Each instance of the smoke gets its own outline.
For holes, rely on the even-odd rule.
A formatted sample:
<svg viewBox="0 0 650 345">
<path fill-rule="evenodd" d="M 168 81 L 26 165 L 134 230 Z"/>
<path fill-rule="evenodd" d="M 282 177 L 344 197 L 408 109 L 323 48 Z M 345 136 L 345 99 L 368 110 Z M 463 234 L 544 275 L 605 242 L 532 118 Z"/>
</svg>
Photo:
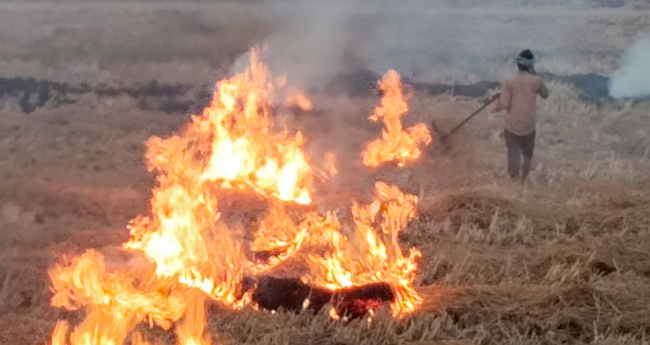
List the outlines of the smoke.
<svg viewBox="0 0 650 345">
<path fill-rule="evenodd" d="M 280 6 L 276 8 L 277 20 L 280 24 L 280 29 L 265 42 L 266 48 L 264 59 L 270 66 L 272 70 L 278 73 L 288 73 L 288 79 L 290 83 L 299 87 L 321 87 L 328 77 L 348 68 L 362 68 L 363 63 L 359 60 L 364 51 L 363 40 L 373 40 L 372 30 L 373 24 L 353 27 L 359 5 L 360 1 L 332 0 L 303 0 L 288 7 Z"/>
<path fill-rule="evenodd" d="M 337 158 L 336 164 L 347 184 L 349 176 L 355 176 L 355 182 L 364 183 L 359 172 L 359 155 L 367 142 L 380 136 L 383 125 L 370 122 L 367 118 L 378 103 L 355 102 L 344 97 L 321 97 L 320 92 L 340 73 L 370 70 L 376 76 L 381 76 L 391 69 L 395 70 L 405 78 L 419 82 L 470 83 L 480 80 L 502 80 L 503 75 L 517 72 L 513 58 L 523 49 L 531 49 L 540 60 L 551 55 L 555 60 L 560 53 L 572 58 L 580 45 L 574 43 L 584 36 L 580 25 L 573 19 L 557 19 L 555 15 L 534 15 L 536 9 L 498 8 L 494 9 L 474 8 L 488 3 L 498 5 L 502 0 L 463 0 L 468 8 L 455 8 L 456 0 L 270 0 L 267 6 L 274 23 L 274 32 L 264 41 L 262 59 L 276 76 L 286 73 L 289 86 L 298 88 L 314 99 L 315 109 L 314 115 L 287 119 L 288 124 L 300 129 L 308 139 L 307 150 L 310 157 L 322 157 L 325 152 L 333 152 Z M 416 110 L 405 121 L 429 121 L 430 109 Z M 248 58 L 245 54 L 235 64 L 235 69 L 245 68 Z M 440 118 L 455 116 L 454 110 L 447 113 L 435 113 Z M 503 66 L 504 74 L 493 66 Z M 412 109 L 417 109 L 415 101 Z"/>
<path fill-rule="evenodd" d="M 650 61 L 650 34 L 638 39 L 628 50 L 625 54 L 622 65 L 619 71 L 612 76 L 610 82 L 610 95 L 617 98 L 634 98 L 650 96 L 650 69 L 648 65 Z"/>
<path fill-rule="evenodd" d="M 466 8 L 458 8 L 458 3 L 450 0 L 405 0 L 401 1 L 381 0 L 303 0 L 299 1 L 272 0 L 267 3 L 268 16 L 274 23 L 274 32 L 264 41 L 263 61 L 269 64 L 275 75 L 287 73 L 289 84 L 308 90 L 321 88 L 336 73 L 358 71 L 365 68 L 380 76 L 392 68 L 406 78 L 423 82 L 472 83 L 481 80 L 502 80 L 505 75 L 516 71 L 513 59 L 522 49 L 530 48 L 541 61 L 547 56 L 556 61 L 564 61 L 574 57 L 580 37 L 585 35 L 574 21 L 566 20 L 549 21 L 549 17 L 529 15 L 535 10 L 523 8 L 474 10 L 473 5 L 489 6 L 502 4 L 502 0 L 479 1 L 468 0 Z M 493 66 L 505 65 L 503 71 Z M 573 61 L 564 65 L 575 66 Z"/>
</svg>

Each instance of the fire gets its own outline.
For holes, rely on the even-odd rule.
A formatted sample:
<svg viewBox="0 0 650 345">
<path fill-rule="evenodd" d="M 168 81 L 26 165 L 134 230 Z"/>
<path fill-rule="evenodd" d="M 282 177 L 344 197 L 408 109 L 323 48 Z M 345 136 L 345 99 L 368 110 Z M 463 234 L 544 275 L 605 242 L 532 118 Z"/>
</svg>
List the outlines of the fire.
<svg viewBox="0 0 650 345">
<path fill-rule="evenodd" d="M 334 320 L 340 320 L 340 317 L 337 312 L 335 308 L 332 307 L 329 312 L 329 316 Z"/>
<path fill-rule="evenodd" d="M 141 322 L 174 331 L 181 345 L 210 345 L 210 336 L 206 331 L 206 304 L 209 299 L 229 308 L 237 309 L 251 302 L 251 296 L 241 291 L 244 278 L 267 272 L 291 258 L 306 254 L 309 271 L 301 279 L 331 290 L 377 282 L 389 283 L 396 297 L 391 306 L 395 315 L 409 313 L 416 309 L 422 299 L 412 287 L 419 253 L 415 248 L 404 254 L 397 243 L 397 235 L 415 215 L 416 198 L 382 182 L 376 184 L 376 200 L 369 205 L 353 204 L 351 224 L 340 221 L 334 212 L 298 211 L 290 212 L 289 207 L 312 204 L 311 180 L 314 170 L 302 148 L 304 140 L 301 134 L 275 129 L 272 116 L 273 94 L 278 81 L 273 81 L 265 65 L 258 61 L 257 51 L 253 50 L 249 67 L 244 72 L 219 82 L 211 104 L 178 134 L 165 138 L 152 137 L 147 143 L 146 160 L 150 171 L 157 173 L 158 186 L 153 190 L 150 215 L 137 217 L 127 224 L 132 238 L 121 248 L 136 261 L 113 264 L 97 250 L 90 250 L 70 261 L 63 261 L 48 270 L 54 294 L 51 305 L 69 310 L 85 310 L 85 320 L 74 326 L 61 320 L 52 333 L 52 345 L 122 345 L 130 337 L 132 344 L 149 344 L 136 328 Z M 249 249 L 245 239 L 246 227 L 227 224 L 218 204 L 224 190 L 255 194 L 267 200 L 269 209 L 259 222 Z M 247 250 L 270 253 L 268 261 L 259 262 L 248 256 Z M 325 158 L 325 168 L 330 176 L 337 174 L 334 155 Z"/>
<path fill-rule="evenodd" d="M 230 79 L 221 81 L 217 86 L 217 92 L 210 106 L 204 110 L 202 116 L 195 116 L 192 124 L 182 137 L 182 145 L 193 147 L 187 152 L 199 155 L 209 155 L 207 166 L 199 159 L 200 178 L 198 182 L 216 183 L 223 188 L 251 189 L 264 196 L 273 196 L 285 201 L 293 201 L 303 204 L 310 203 L 311 168 L 307 158 L 302 149 L 303 138 L 300 132 L 292 136 L 286 131 L 274 133 L 271 112 L 273 106 L 272 93 L 275 87 L 265 65 L 258 61 L 258 53 L 254 50 L 251 54 L 250 67 L 244 72 Z M 170 157 L 166 154 L 167 148 L 163 148 L 155 154 L 154 162 L 167 161 Z M 210 152 L 203 152 L 206 147 L 210 147 Z M 171 149 L 172 153 L 178 153 L 178 149 Z M 163 144 L 174 144 L 168 140 Z M 180 168 L 186 168 L 181 164 L 176 164 Z"/>
<path fill-rule="evenodd" d="M 69 324 L 66 320 L 61 320 L 57 322 L 57 323 L 51 337 L 51 344 L 56 345 L 63 345 L 67 343 L 67 336 L 69 328 Z"/>
<path fill-rule="evenodd" d="M 400 74 L 390 69 L 378 83 L 378 87 L 383 91 L 383 95 L 380 106 L 375 109 L 369 120 L 376 121 L 382 119 L 386 128 L 382 133 L 382 137 L 369 143 L 362 154 L 363 164 L 372 168 L 388 162 L 396 162 L 399 166 L 403 166 L 410 161 L 417 160 L 422 154 L 419 145 L 423 144 L 428 145 L 433 140 L 426 124 L 420 123 L 406 130 L 403 129 L 401 119 L 409 110 L 403 90 Z"/>
<path fill-rule="evenodd" d="M 313 104 L 311 100 L 303 93 L 299 90 L 291 89 L 287 94 L 285 101 L 288 107 L 295 107 L 305 112 L 313 110 Z"/>
<path fill-rule="evenodd" d="M 254 252 L 261 253 L 265 252 L 271 254 L 268 262 L 256 263 L 256 273 L 261 273 L 269 270 L 277 266 L 297 252 L 309 238 L 309 229 L 307 223 L 298 225 L 290 218 L 283 206 L 277 203 L 272 203 L 270 210 L 262 221 L 256 234 L 256 238 L 251 245 L 251 248 Z M 313 214 L 308 214 L 308 217 L 313 217 Z"/>
<path fill-rule="evenodd" d="M 416 260 L 421 254 L 417 249 L 413 249 L 405 256 L 398 245 L 398 234 L 415 215 L 416 197 L 402 193 L 398 188 L 378 181 L 375 186 L 377 199 L 369 205 L 362 206 L 355 203 L 352 209 L 354 228 L 349 236 L 343 234 L 340 223 L 336 219 L 322 223 L 320 231 L 321 241 L 331 246 L 331 252 L 324 256 L 309 255 L 310 274 L 303 276 L 303 279 L 331 290 L 380 282 L 390 283 L 397 297 L 391 306 L 394 315 L 410 313 L 423 301 L 412 286 L 417 268 Z M 329 218 L 336 218 L 332 214 Z M 374 225 L 378 223 L 378 228 Z"/>
<path fill-rule="evenodd" d="M 158 325 L 164 329 L 170 329 L 172 323 L 180 319 L 191 306 L 186 301 L 188 290 L 176 288 L 172 280 L 161 280 L 154 276 L 147 274 L 146 267 L 134 267 L 121 272 L 107 269 L 103 256 L 94 250 L 90 250 L 81 256 L 75 259 L 69 265 L 61 264 L 54 266 L 49 273 L 53 283 L 53 292 L 52 305 L 72 310 L 85 307 L 86 319 L 78 325 L 69 337 L 70 344 L 117 344 L 122 344 L 126 335 L 133 331 L 136 325 L 142 322 Z M 62 345 L 66 344 L 68 324 L 64 322 L 59 322 L 52 337 L 53 344 Z M 139 275 L 149 279 L 138 279 Z"/>
<path fill-rule="evenodd" d="M 325 155 L 324 168 L 327 172 L 329 176 L 336 176 L 338 173 L 338 169 L 336 165 L 336 157 L 333 153 L 329 152 L 328 151 Z"/>
</svg>

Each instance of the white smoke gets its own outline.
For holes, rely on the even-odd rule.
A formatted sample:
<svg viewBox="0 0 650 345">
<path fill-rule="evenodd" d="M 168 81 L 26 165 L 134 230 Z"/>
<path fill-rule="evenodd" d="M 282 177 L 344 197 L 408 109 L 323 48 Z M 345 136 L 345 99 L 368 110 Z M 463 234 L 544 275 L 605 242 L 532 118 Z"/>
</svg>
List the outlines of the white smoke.
<svg viewBox="0 0 650 345">
<path fill-rule="evenodd" d="M 274 29 L 263 43 L 266 48 L 261 57 L 275 75 L 287 74 L 289 84 L 306 91 L 319 89 L 338 73 L 356 72 L 366 68 L 379 75 L 391 69 L 412 80 L 423 82 L 474 82 L 480 80 L 500 80 L 503 76 L 500 70 L 493 68 L 495 64 L 505 64 L 525 48 L 531 49 L 542 62 L 547 55 L 560 62 L 580 54 L 574 41 L 580 40 L 582 32 L 576 32 L 573 21 L 549 22 L 546 17 L 528 16 L 522 19 L 509 9 L 505 12 L 498 7 L 513 0 L 270 0 L 265 7 L 265 14 L 273 24 Z M 479 5 L 496 6 L 495 10 L 486 12 L 460 9 L 456 6 L 471 8 Z M 240 69 L 249 61 L 245 54 L 237 62 L 233 68 Z M 508 74 L 516 71 L 515 63 L 509 63 Z M 526 6 L 515 6 L 523 11 Z M 542 63 L 540 71 L 545 70 Z"/>
<path fill-rule="evenodd" d="M 610 84 L 610 95 L 617 98 L 634 98 L 650 96 L 650 69 L 649 65 L 650 59 L 650 36 L 647 35 L 637 40 L 628 50 L 625 55 L 621 68 L 611 77 Z"/>
<path fill-rule="evenodd" d="M 278 76 L 285 73 L 293 86 L 303 87 L 312 86 L 316 81 L 340 71 L 340 61 L 346 47 L 351 43 L 353 34 L 345 30 L 351 18 L 355 15 L 355 5 L 353 1 L 339 0 L 305 0 L 289 1 L 273 1 L 268 14 L 273 20 L 275 24 L 275 31 L 258 47 L 262 49 L 262 59 L 271 69 L 274 75 Z M 238 58 L 231 67 L 232 72 L 239 72 L 248 66 L 249 56 L 248 52 Z"/>
<path fill-rule="evenodd" d="M 270 66 L 273 71 L 288 73 L 288 79 L 293 84 L 297 83 L 298 87 L 312 87 L 326 81 L 327 77 L 340 71 L 343 57 L 347 48 L 354 44 L 358 38 L 359 34 L 356 30 L 352 30 L 348 27 L 356 14 L 357 3 L 353 1 L 339 0 L 300 0 L 298 8 L 291 7 L 280 15 L 282 24 L 278 31 L 266 41 L 268 48 L 264 55 L 264 59 Z"/>
</svg>

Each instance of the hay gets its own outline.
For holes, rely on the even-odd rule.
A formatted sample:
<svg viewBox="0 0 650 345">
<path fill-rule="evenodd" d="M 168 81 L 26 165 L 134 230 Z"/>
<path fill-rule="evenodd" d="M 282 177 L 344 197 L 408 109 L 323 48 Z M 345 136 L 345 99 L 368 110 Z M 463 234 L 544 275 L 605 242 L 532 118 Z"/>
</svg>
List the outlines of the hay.
<svg viewBox="0 0 650 345">
<path fill-rule="evenodd" d="M 399 321 L 382 312 L 368 325 L 367 318 L 349 323 L 332 322 L 326 313 L 316 315 L 246 310 L 236 312 L 220 309 L 209 320 L 213 344 L 308 345 L 577 344 L 648 344 L 650 259 L 650 182 L 647 178 L 647 104 L 589 106 L 578 100 L 574 89 L 554 83 L 551 99 L 540 103 L 538 164 L 526 189 L 506 182 L 500 119 L 486 113 L 476 118 L 452 137 L 452 152 L 398 171 L 366 172 L 354 163 L 366 142 L 380 134 L 367 119 L 378 99 L 358 100 L 315 98 L 315 105 L 329 108 L 289 123 L 290 129 L 303 129 L 311 158 L 332 151 L 338 155 L 340 175 L 316 186 L 322 209 L 346 209 L 351 195 L 362 203 L 376 179 L 386 180 L 420 197 L 420 216 L 400 237 L 404 247 L 417 246 L 422 252 L 417 287 L 426 301 L 419 312 Z M 52 109 L 46 104 L 26 117 L 7 101 L 1 128 L 3 135 L 1 170 L 0 221 L 0 330 L 0 344 L 43 344 L 48 342 L 57 319 L 67 317 L 73 325 L 79 321 L 80 315 L 61 315 L 49 306 L 48 281 L 44 271 L 61 255 L 123 242 L 126 221 L 149 210 L 149 199 L 154 180 L 143 168 L 143 142 L 152 135 L 166 136 L 188 122 L 187 116 L 170 117 L 136 109 L 140 104 L 121 96 L 109 100 L 81 94 L 74 104 Z M 208 60 L 218 64 L 232 60 L 268 31 L 266 8 L 255 5 L 171 6 L 169 12 L 138 5 L 127 10 L 109 4 L 91 8 L 4 8 L 8 57 L 2 68 L 17 76 L 29 76 L 77 84 L 88 80 L 115 86 L 114 80 L 123 80 L 126 88 L 155 79 L 162 83 L 213 83 Z M 568 74 L 615 68 L 619 35 L 581 35 L 619 24 L 628 33 L 645 27 L 641 12 L 567 11 L 543 10 L 513 14 L 546 25 L 550 19 L 577 29 L 582 41 L 574 51 L 557 55 L 553 39 L 541 67 Z M 438 97 L 413 97 L 410 118 L 419 122 L 439 121 L 443 128 L 451 128 L 477 107 L 477 102 L 446 95 Z M 497 17 L 508 32 L 521 23 L 512 16 L 511 10 L 476 10 L 440 11 L 436 21 L 427 13 L 422 17 L 427 23 L 466 22 L 466 18 L 492 23 Z M 443 63 L 430 68 L 425 62 L 423 78 L 473 83 L 477 77 Z M 121 58 L 103 63 L 102 49 L 79 53 L 79 42 L 96 42 L 97 30 L 108 34 L 102 48 L 120 43 Z M 511 64 L 497 58 L 488 60 L 482 79 L 500 79 L 511 72 Z M 144 326 L 139 329 L 152 344 L 176 344 L 173 334 Z M 297 258 L 272 273 L 293 278 L 306 265 Z M 153 29 L 123 38 L 144 16 Z M 74 52 L 68 62 L 53 67 L 42 65 L 65 52 Z M 583 51 L 598 52 L 598 57 L 580 64 L 570 62 Z M 216 22 L 227 30 L 197 31 Z M 363 8 L 364 16 L 373 19 L 379 8 Z M 29 59 L 13 59 L 10 54 L 25 50 Z M 221 198 L 223 209 L 238 207 Z M 158 48 L 142 45 L 142 35 Z M 631 182 L 595 181 L 595 177 Z M 170 38 L 168 27 L 181 28 Z M 159 42 L 177 44 L 171 51 Z M 37 23 L 46 30 L 28 30 Z M 413 9 L 398 15 L 414 16 Z"/>
<path fill-rule="evenodd" d="M 335 323 L 325 314 L 314 315 L 246 310 L 235 312 L 218 309 L 211 317 L 211 331 L 216 337 L 214 343 L 231 344 L 469 344 L 504 344 L 621 343 L 640 344 L 650 333 L 650 243 L 645 236 L 649 219 L 647 184 L 628 185 L 606 182 L 592 182 L 577 184 L 530 188 L 526 197 L 508 187 L 469 188 L 437 193 L 436 198 L 423 198 L 420 219 L 413 222 L 400 239 L 405 248 L 415 244 L 422 251 L 417 288 L 425 300 L 419 311 L 401 321 L 381 312 L 368 327 L 368 318 L 348 323 Z M 8 326 L 11 318 L 26 323 L 19 329 L 38 328 L 29 338 L 45 342 L 59 315 L 47 306 L 46 280 L 27 267 L 45 267 L 63 251 L 79 251 L 84 245 L 97 245 L 88 232 L 82 232 L 56 247 L 57 254 L 44 258 L 36 253 L 16 252 L 3 260 L 2 289 L 6 289 L 3 310 L 18 310 L 18 314 L 6 314 L 0 321 Z M 158 339 L 160 344 L 172 344 L 176 341 L 167 333 L 141 327 L 146 339 Z M 282 265 L 288 270 L 273 272 L 279 276 L 292 276 L 305 265 L 298 260 Z M 5 332 L 2 340 L 27 339 L 14 332 Z M 26 292 L 33 305 L 24 307 Z"/>
<path fill-rule="evenodd" d="M 642 331 L 646 333 L 650 316 L 650 282 L 638 280 L 629 281 L 617 277 L 589 283 L 574 284 L 569 286 L 513 285 L 487 286 L 474 286 L 467 290 L 447 311 L 462 328 L 480 326 L 497 332 L 503 323 L 516 327 L 521 331 L 532 331 L 539 335 L 551 332 L 560 334 L 568 340 L 591 342 L 599 332 L 616 334 Z"/>
</svg>

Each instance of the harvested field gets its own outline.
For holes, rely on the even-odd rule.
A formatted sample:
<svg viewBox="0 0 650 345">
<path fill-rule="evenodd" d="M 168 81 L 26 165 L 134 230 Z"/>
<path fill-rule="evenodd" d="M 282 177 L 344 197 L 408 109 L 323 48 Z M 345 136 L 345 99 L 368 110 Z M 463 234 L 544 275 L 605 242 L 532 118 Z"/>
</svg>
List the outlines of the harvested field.
<svg viewBox="0 0 650 345">
<path fill-rule="evenodd" d="M 650 103 L 602 97 L 606 78 L 619 68 L 623 52 L 635 38 L 650 29 L 646 4 L 638 1 L 583 1 L 568 5 L 538 2 L 507 9 L 505 1 L 478 9 L 473 1 L 459 2 L 456 7 L 422 7 L 417 1 L 407 6 L 368 5 L 353 7 L 356 20 L 347 34 L 359 50 L 361 65 L 345 66 L 338 77 L 365 71 L 381 76 L 388 68 L 397 68 L 414 87 L 405 126 L 433 120 L 448 130 L 478 106 L 512 70 L 511 55 L 524 45 L 539 53 L 539 70 L 549 83 L 551 98 L 539 102 L 538 138 L 531 179 L 523 186 L 506 178 L 501 115 L 482 113 L 450 139 L 452 150 L 446 154 L 433 153 L 404 169 L 386 167 L 373 170 L 360 166 L 359 158 L 365 144 L 379 135 L 381 126 L 367 120 L 380 99 L 374 92 L 361 92 L 373 78 L 352 80 L 352 96 L 341 84 L 327 92 L 327 80 L 315 85 L 308 73 L 292 80 L 291 65 L 270 52 L 271 67 L 287 68 L 288 78 L 304 88 L 314 104 L 314 111 L 297 114 L 282 110 L 277 122 L 304 133 L 306 153 L 320 164 L 325 152 L 334 152 L 339 174 L 327 181 L 318 181 L 314 208 L 339 206 L 351 198 L 366 202 L 371 194 L 375 180 L 382 180 L 418 197 L 418 216 L 398 236 L 403 251 L 416 247 L 421 251 L 415 287 L 425 300 L 414 314 L 395 319 L 388 311 L 346 322 L 332 320 L 325 307 L 317 313 L 255 310 L 251 305 L 237 312 L 215 304 L 206 310 L 212 344 L 647 344 L 650 338 Z M 0 344 L 48 344 L 57 319 L 81 323 L 83 314 L 52 307 L 48 267 L 93 247 L 118 267 L 128 260 L 118 247 L 130 237 L 125 225 L 133 218 L 149 213 L 155 178 L 144 165 L 145 141 L 152 136 L 168 137 L 190 122 L 190 116 L 210 101 L 211 84 L 230 73 L 233 63 L 254 44 L 287 42 L 272 39 L 298 11 L 289 2 L 0 3 Z M 137 329 L 152 344 L 177 344 L 174 333 L 142 325 Z M 245 215 L 239 203 L 224 203 L 223 210 L 230 208 Z M 514 35 L 523 27 L 540 34 Z M 318 59 L 295 64 L 297 70 Z"/>
</svg>

